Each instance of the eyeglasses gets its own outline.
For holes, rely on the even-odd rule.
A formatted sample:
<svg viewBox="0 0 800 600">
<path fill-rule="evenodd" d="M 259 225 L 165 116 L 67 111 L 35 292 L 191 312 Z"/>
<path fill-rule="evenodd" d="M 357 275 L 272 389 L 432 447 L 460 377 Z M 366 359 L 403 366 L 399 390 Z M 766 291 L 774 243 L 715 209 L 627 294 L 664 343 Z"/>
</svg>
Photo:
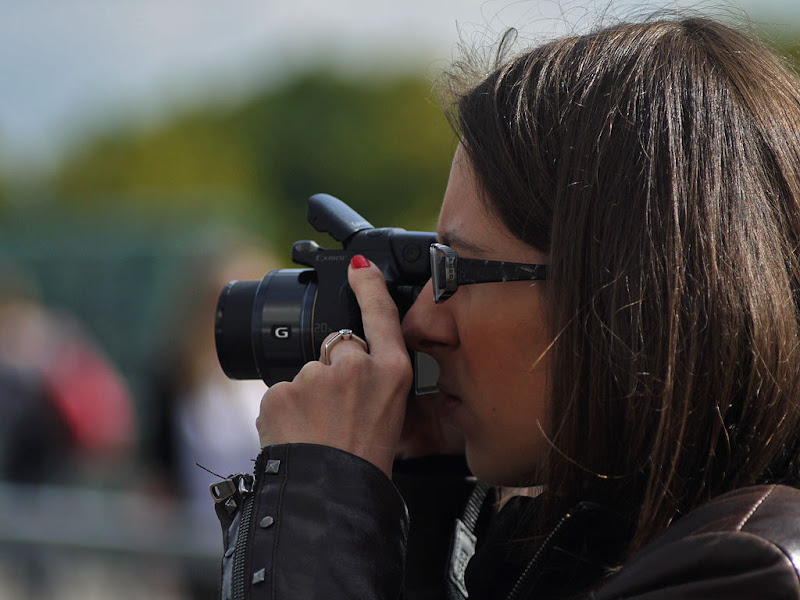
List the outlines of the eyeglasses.
<svg viewBox="0 0 800 600">
<path fill-rule="evenodd" d="M 441 303 L 453 295 L 459 286 L 478 283 L 535 280 L 545 280 L 547 276 L 547 265 L 515 263 L 511 262 L 459 258 L 456 252 L 448 246 L 438 243 L 433 243 L 430 247 L 431 275 L 435 303 Z"/>
</svg>

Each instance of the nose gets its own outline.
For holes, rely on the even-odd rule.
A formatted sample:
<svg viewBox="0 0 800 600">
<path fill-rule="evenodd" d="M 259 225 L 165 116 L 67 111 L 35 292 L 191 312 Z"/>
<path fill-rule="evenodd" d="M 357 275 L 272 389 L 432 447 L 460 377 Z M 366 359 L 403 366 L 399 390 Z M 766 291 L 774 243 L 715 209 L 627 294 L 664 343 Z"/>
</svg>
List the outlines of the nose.
<svg viewBox="0 0 800 600">
<path fill-rule="evenodd" d="M 414 303 L 405 316 L 402 323 L 402 330 L 406 343 L 411 349 L 424 352 L 438 358 L 442 350 L 458 346 L 458 328 L 451 309 L 453 299 L 443 303 L 436 304 L 433 299 L 432 283 L 429 279 Z"/>
</svg>

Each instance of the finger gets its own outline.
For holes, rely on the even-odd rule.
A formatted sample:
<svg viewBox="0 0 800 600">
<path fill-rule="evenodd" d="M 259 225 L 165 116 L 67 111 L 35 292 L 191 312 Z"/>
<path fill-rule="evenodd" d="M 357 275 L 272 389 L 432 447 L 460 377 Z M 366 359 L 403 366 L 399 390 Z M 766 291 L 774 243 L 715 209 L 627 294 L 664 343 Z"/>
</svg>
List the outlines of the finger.
<svg viewBox="0 0 800 600">
<path fill-rule="evenodd" d="M 399 347 L 405 353 L 405 344 L 403 340 L 398 311 L 395 303 L 389 294 L 384 276 L 380 269 L 370 262 L 366 267 L 358 268 L 358 264 L 363 264 L 359 259 L 365 261 L 364 257 L 357 255 L 351 262 L 348 273 L 349 283 L 355 294 L 361 311 L 365 335 L 370 345 L 370 353 L 376 356 L 388 353 L 395 353 Z"/>
<path fill-rule="evenodd" d="M 351 352 L 356 352 L 369 353 L 369 348 L 366 342 L 361 338 L 352 332 L 347 338 L 340 332 L 335 332 L 327 336 L 320 347 L 320 362 L 327 364 L 332 364 L 332 353 L 336 347 L 339 354 L 338 346 L 343 346 L 342 351 L 349 345 L 357 346 L 357 349 L 352 349 Z"/>
</svg>

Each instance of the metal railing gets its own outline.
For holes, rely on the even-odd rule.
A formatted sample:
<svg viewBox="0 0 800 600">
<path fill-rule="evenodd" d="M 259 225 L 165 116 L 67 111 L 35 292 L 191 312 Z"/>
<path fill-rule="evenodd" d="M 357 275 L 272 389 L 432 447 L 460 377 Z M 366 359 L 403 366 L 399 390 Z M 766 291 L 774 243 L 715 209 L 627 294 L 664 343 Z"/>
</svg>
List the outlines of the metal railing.
<svg viewBox="0 0 800 600">
<path fill-rule="evenodd" d="M 43 564 L 54 556 L 106 561 L 110 564 L 141 561 L 174 566 L 184 578 L 202 586 L 213 587 L 217 581 L 222 547 L 221 531 L 213 513 L 213 503 L 209 495 L 209 519 L 197 517 L 186 503 L 136 492 L 89 489 L 82 487 L 47 485 L 25 485 L 0 482 L 0 561 L 17 563 L 27 570 L 30 563 Z"/>
</svg>

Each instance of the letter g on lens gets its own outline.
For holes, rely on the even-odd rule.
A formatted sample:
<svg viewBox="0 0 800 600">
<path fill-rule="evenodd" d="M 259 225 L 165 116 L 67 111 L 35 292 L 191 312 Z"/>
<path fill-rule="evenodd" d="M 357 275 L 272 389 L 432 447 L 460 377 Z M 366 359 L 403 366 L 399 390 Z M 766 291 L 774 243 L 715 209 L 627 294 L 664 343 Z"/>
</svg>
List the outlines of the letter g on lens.
<svg viewBox="0 0 800 600">
<path fill-rule="evenodd" d="M 272 329 L 272 334 L 274 338 L 281 339 L 288 339 L 291 334 L 291 330 L 290 326 L 286 325 L 275 325 Z"/>
</svg>

